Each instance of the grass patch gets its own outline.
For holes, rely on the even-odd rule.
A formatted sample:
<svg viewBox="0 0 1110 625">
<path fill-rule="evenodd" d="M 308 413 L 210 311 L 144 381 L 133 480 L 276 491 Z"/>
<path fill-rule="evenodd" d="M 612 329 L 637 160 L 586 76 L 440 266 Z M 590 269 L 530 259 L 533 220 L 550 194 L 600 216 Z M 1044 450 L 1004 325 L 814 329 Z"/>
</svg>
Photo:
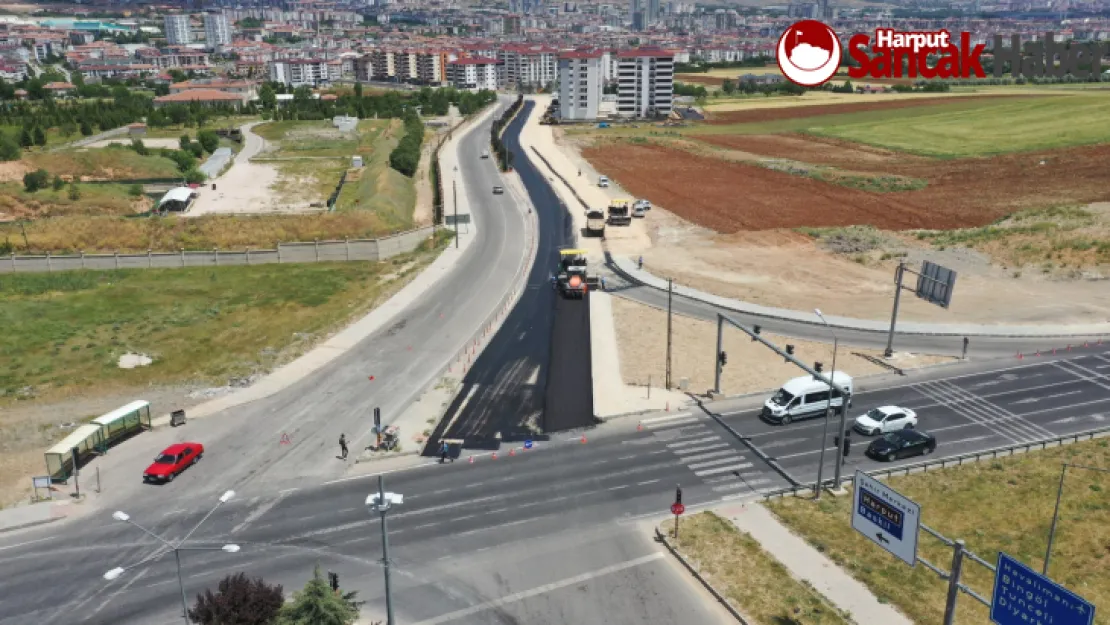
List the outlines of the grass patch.
<svg viewBox="0 0 1110 625">
<path fill-rule="evenodd" d="M 890 480 L 891 486 L 922 505 L 922 522 L 949 537 L 967 540 L 967 548 L 992 564 L 1002 549 L 1039 571 L 1042 566 L 1062 462 L 1107 467 L 1110 456 L 1110 441 L 1103 439 Z M 819 504 L 804 499 L 783 499 L 767 506 L 795 531 L 870 588 L 880 600 L 892 603 L 917 623 L 942 623 L 947 583 L 921 565 L 911 569 L 851 529 L 849 522 L 852 497 L 823 498 Z M 1110 475 L 1069 469 L 1049 576 L 1097 605 L 1107 605 L 1110 595 L 1110 503 L 1105 494 L 1110 486 Z M 964 581 L 983 596 L 990 597 L 994 577 L 987 569 L 964 558 Z M 919 556 L 948 569 L 953 551 L 923 532 L 918 545 Z M 987 608 L 965 596 L 959 600 L 956 622 L 966 625 L 988 625 L 989 619 Z M 1106 625 L 1107 617 L 1101 614 L 1096 623 Z"/>
<path fill-rule="evenodd" d="M 368 150 L 361 151 L 364 161 L 364 167 L 350 172 L 348 180 L 340 194 L 335 207 L 337 211 L 364 210 L 373 212 L 397 230 L 411 229 L 416 197 L 415 182 L 389 166 L 389 156 L 401 137 L 401 122 L 397 121 L 386 127 L 381 127 L 371 136 L 366 136 L 370 141 Z"/>
<path fill-rule="evenodd" d="M 214 130 L 237 128 L 244 124 L 259 120 L 259 116 L 246 116 L 239 115 L 227 117 L 219 117 L 206 120 L 199 129 L 194 125 L 173 125 L 161 128 L 147 127 L 145 138 L 170 138 L 177 139 L 183 134 L 188 134 L 195 141 L 198 131 L 207 129 Z"/>
<path fill-rule="evenodd" d="M 0 212 L 12 215 L 31 216 L 38 218 L 83 215 L 124 215 L 135 214 L 137 207 L 136 198 L 129 194 L 130 185 L 118 184 L 77 184 L 81 196 L 75 200 L 70 199 L 68 185 L 56 191 L 52 188 L 42 189 L 32 193 L 27 192 L 21 183 L 0 183 Z"/>
<path fill-rule="evenodd" d="M 119 388 L 186 382 L 226 383 L 228 379 L 266 371 L 302 353 L 331 330 L 377 305 L 435 257 L 431 249 L 444 245 L 442 238 L 437 245 L 425 244 L 419 251 L 378 263 L 354 262 L 95 272 L 78 271 L 11 275 L 0 281 L 0 323 L 6 330 L 0 337 L 0 397 L 12 398 L 18 394 L 40 398 Z M 117 368 L 118 356 L 128 352 L 144 353 L 155 359 L 152 365 L 129 370 Z M 400 276 L 382 279 L 400 271 Z"/>
<path fill-rule="evenodd" d="M 103 148 L 76 149 L 71 151 L 49 152 L 30 152 L 24 156 L 23 161 L 33 169 L 45 169 L 53 176 L 74 177 L 97 180 L 128 180 L 162 178 L 180 178 L 180 174 L 175 163 L 169 159 L 153 154 L 143 157 L 125 145 L 114 144 Z"/>
<path fill-rule="evenodd" d="M 826 249 L 834 253 L 849 254 L 863 254 L 882 249 L 893 242 L 881 232 L 872 226 L 850 226 L 846 227 L 818 228 L 807 227 L 795 229 L 799 232 L 815 239 Z"/>
<path fill-rule="evenodd" d="M 254 127 L 253 132 L 270 142 L 275 143 L 279 149 L 265 153 L 265 158 L 343 157 L 347 159 L 356 154 L 363 145 L 369 147 L 373 140 L 381 131 L 381 127 L 389 124 L 389 120 L 360 120 L 356 132 L 343 132 L 334 127 L 329 119 L 319 121 L 280 121 L 264 123 Z"/>
<path fill-rule="evenodd" d="M 843 625 L 855 622 L 840 612 L 810 585 L 793 577 L 783 565 L 761 548 L 757 541 L 728 521 L 711 512 L 703 512 L 682 519 L 677 547 L 717 589 L 744 613 L 762 625 L 804 624 L 809 625 Z M 663 533 L 673 532 L 673 522 L 667 521 L 659 528 Z M 667 540 L 675 541 L 670 533 Z"/>
</svg>

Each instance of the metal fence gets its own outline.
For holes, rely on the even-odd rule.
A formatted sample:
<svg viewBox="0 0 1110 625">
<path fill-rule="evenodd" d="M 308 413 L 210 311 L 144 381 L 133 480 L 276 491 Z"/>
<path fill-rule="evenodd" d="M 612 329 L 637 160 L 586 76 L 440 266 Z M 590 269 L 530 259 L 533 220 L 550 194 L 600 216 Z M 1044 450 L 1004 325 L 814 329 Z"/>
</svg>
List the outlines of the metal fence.
<svg viewBox="0 0 1110 625">
<path fill-rule="evenodd" d="M 351 261 L 378 261 L 412 251 L 434 234 L 434 226 L 428 226 L 377 239 L 278 243 L 275 249 L 260 249 L 163 252 L 98 254 L 53 255 L 0 257 L 0 273 L 48 272 L 78 270 L 100 270 L 270 264 Z"/>
<path fill-rule="evenodd" d="M 1104 427 L 1077 433 L 1007 446 L 994 448 L 920 462 L 901 465 L 889 468 L 875 469 L 864 473 L 877 478 L 881 477 L 888 478 L 895 474 L 908 475 L 912 473 L 926 472 L 930 469 L 945 468 L 952 466 L 959 466 L 967 462 L 977 462 L 987 459 L 994 459 L 1028 452 L 1034 449 L 1039 449 L 1076 443 L 1082 440 L 1091 440 L 1110 435 L 1110 426 Z M 812 493 L 815 486 L 814 482 L 768 492 L 761 494 L 764 500 Z M 855 477 L 846 477 L 841 480 L 841 485 L 851 483 Z M 824 485 L 837 486 L 833 480 L 826 480 Z"/>
</svg>

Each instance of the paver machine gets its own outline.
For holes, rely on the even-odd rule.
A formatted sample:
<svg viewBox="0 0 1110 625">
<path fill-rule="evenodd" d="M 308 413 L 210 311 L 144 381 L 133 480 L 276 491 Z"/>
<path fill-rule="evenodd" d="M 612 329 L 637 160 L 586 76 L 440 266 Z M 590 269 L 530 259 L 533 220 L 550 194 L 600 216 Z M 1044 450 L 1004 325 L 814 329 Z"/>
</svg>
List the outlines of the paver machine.
<svg viewBox="0 0 1110 625">
<path fill-rule="evenodd" d="M 587 289 L 598 287 L 598 277 L 589 277 L 587 269 L 587 251 L 582 249 L 564 249 L 559 251 L 560 255 L 559 263 L 555 277 L 555 286 L 564 298 L 579 299 L 586 295 Z"/>
</svg>

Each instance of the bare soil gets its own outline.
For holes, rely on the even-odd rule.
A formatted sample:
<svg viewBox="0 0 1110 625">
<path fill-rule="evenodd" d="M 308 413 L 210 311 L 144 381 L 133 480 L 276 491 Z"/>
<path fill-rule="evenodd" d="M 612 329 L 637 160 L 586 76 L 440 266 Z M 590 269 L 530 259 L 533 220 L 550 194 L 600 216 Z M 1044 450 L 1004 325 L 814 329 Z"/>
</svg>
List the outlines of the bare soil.
<svg viewBox="0 0 1110 625">
<path fill-rule="evenodd" d="M 767 122 L 796 119 L 824 115 L 847 114 L 889 110 L 950 103 L 955 100 L 950 96 L 927 97 L 892 100 L 880 100 L 881 95 L 876 94 L 876 101 L 794 107 L 758 108 L 713 113 L 707 117 L 707 123 L 714 125 L 722 125 L 742 123 Z M 959 102 L 989 98 L 1011 98 L 1020 96 L 1008 95 L 981 95 L 977 96 L 960 96 Z"/>
</svg>

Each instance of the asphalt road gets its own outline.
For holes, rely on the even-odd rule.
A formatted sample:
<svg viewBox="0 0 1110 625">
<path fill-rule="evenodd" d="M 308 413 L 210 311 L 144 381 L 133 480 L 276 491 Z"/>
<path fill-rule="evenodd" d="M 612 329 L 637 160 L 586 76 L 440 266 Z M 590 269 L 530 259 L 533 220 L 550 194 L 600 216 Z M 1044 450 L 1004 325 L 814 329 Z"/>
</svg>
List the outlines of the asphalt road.
<svg viewBox="0 0 1110 625">
<path fill-rule="evenodd" d="M 551 335 L 550 374 L 546 390 L 543 428 L 545 432 L 558 432 L 576 429 L 595 424 L 593 397 L 592 358 L 592 345 L 590 315 L 590 293 L 580 299 L 556 298 L 554 326 Z"/>
<path fill-rule="evenodd" d="M 441 466 L 434 461 L 386 476 L 386 489 L 406 496 L 389 520 L 397 613 L 401 623 L 585 623 L 603 613 L 607 623 L 713 623 L 712 602 L 702 603 L 647 537 L 652 523 L 663 519 L 678 484 L 691 511 L 725 498 L 746 497 L 790 484 L 748 445 L 771 457 L 797 482 L 814 480 L 823 424 L 820 419 L 776 427 L 758 420 L 752 399 L 712 405 L 742 441 L 698 409 L 644 420 L 617 420 L 580 434 L 558 434 L 534 442 L 534 447 L 504 446 L 495 460 L 487 454 Z M 938 437 L 937 458 L 1106 426 L 1110 410 L 1110 351 L 1089 349 L 1069 356 L 1029 361 L 1011 360 L 943 367 L 877 383 L 860 384 L 850 417 L 892 402 L 918 411 L 921 429 Z M 296 588 L 314 563 L 339 573 L 344 588 L 358 590 L 372 615 L 382 610 L 380 526 L 362 505 L 377 480 L 366 476 L 287 491 L 244 496 L 217 510 L 197 536 L 198 544 L 216 545 L 232 541 L 244 547 L 238 555 L 197 552 L 183 556 L 189 596 L 236 569 Z M 103 515 L 83 521 L 84 530 L 50 538 L 52 529 L 21 533 L 0 543 L 0 623 L 168 623 L 174 621 L 177 592 L 172 557 L 145 564 L 109 585 L 98 579 L 106 568 L 139 562 L 158 548 L 154 540 Z M 192 499 L 161 507 L 130 510 L 135 520 L 176 538 L 207 511 Z M 861 456 L 869 438 L 855 434 L 844 474 L 888 466 Z M 832 449 L 830 441 L 827 474 L 832 475 Z"/>
<path fill-rule="evenodd" d="M 758 324 L 766 331 L 798 339 L 831 342 L 831 335 L 828 329 L 819 325 L 763 317 L 720 308 L 707 303 L 673 294 L 672 313 L 703 320 L 716 321 L 719 312 L 749 327 Z M 1101 337 L 1039 338 L 969 337 L 968 356 L 978 358 L 993 358 L 1021 353 L 1027 354 L 1055 348 L 1064 348 L 1069 344 L 1080 344 L 1087 340 L 1094 342 Z M 898 333 L 896 326 L 894 351 L 962 356 L 963 338 L 956 336 L 930 336 Z M 619 296 L 663 310 L 667 307 L 667 292 L 658 289 L 633 283 L 618 274 L 607 280 L 607 291 Z M 859 330 L 835 329 L 836 335 L 842 345 L 882 350 L 887 346 L 888 333 Z M 610 271 L 617 272 L 611 264 Z"/>
<path fill-rule="evenodd" d="M 462 440 L 465 449 L 495 449 L 504 442 L 520 441 L 531 435 L 552 430 L 544 421 L 546 392 L 552 359 L 551 343 L 556 314 L 556 294 L 549 286 L 549 276 L 558 258 L 558 249 L 573 243 L 572 220 L 554 192 L 519 144 L 519 133 L 535 104 L 527 101 L 503 134 L 505 143 L 515 154 L 514 168 L 526 188 L 538 219 L 536 260 L 527 278 L 527 287 L 514 308 L 463 379 L 461 389 L 432 436 L 432 444 L 427 446 L 429 456 L 436 454 L 441 439 Z M 559 416 L 551 423 L 560 429 L 591 424 L 592 410 L 585 414 L 578 410 L 569 412 L 559 408 Z M 486 141 L 475 132 L 473 141 Z M 587 385 L 584 392 L 591 393 L 592 386 Z"/>
</svg>

